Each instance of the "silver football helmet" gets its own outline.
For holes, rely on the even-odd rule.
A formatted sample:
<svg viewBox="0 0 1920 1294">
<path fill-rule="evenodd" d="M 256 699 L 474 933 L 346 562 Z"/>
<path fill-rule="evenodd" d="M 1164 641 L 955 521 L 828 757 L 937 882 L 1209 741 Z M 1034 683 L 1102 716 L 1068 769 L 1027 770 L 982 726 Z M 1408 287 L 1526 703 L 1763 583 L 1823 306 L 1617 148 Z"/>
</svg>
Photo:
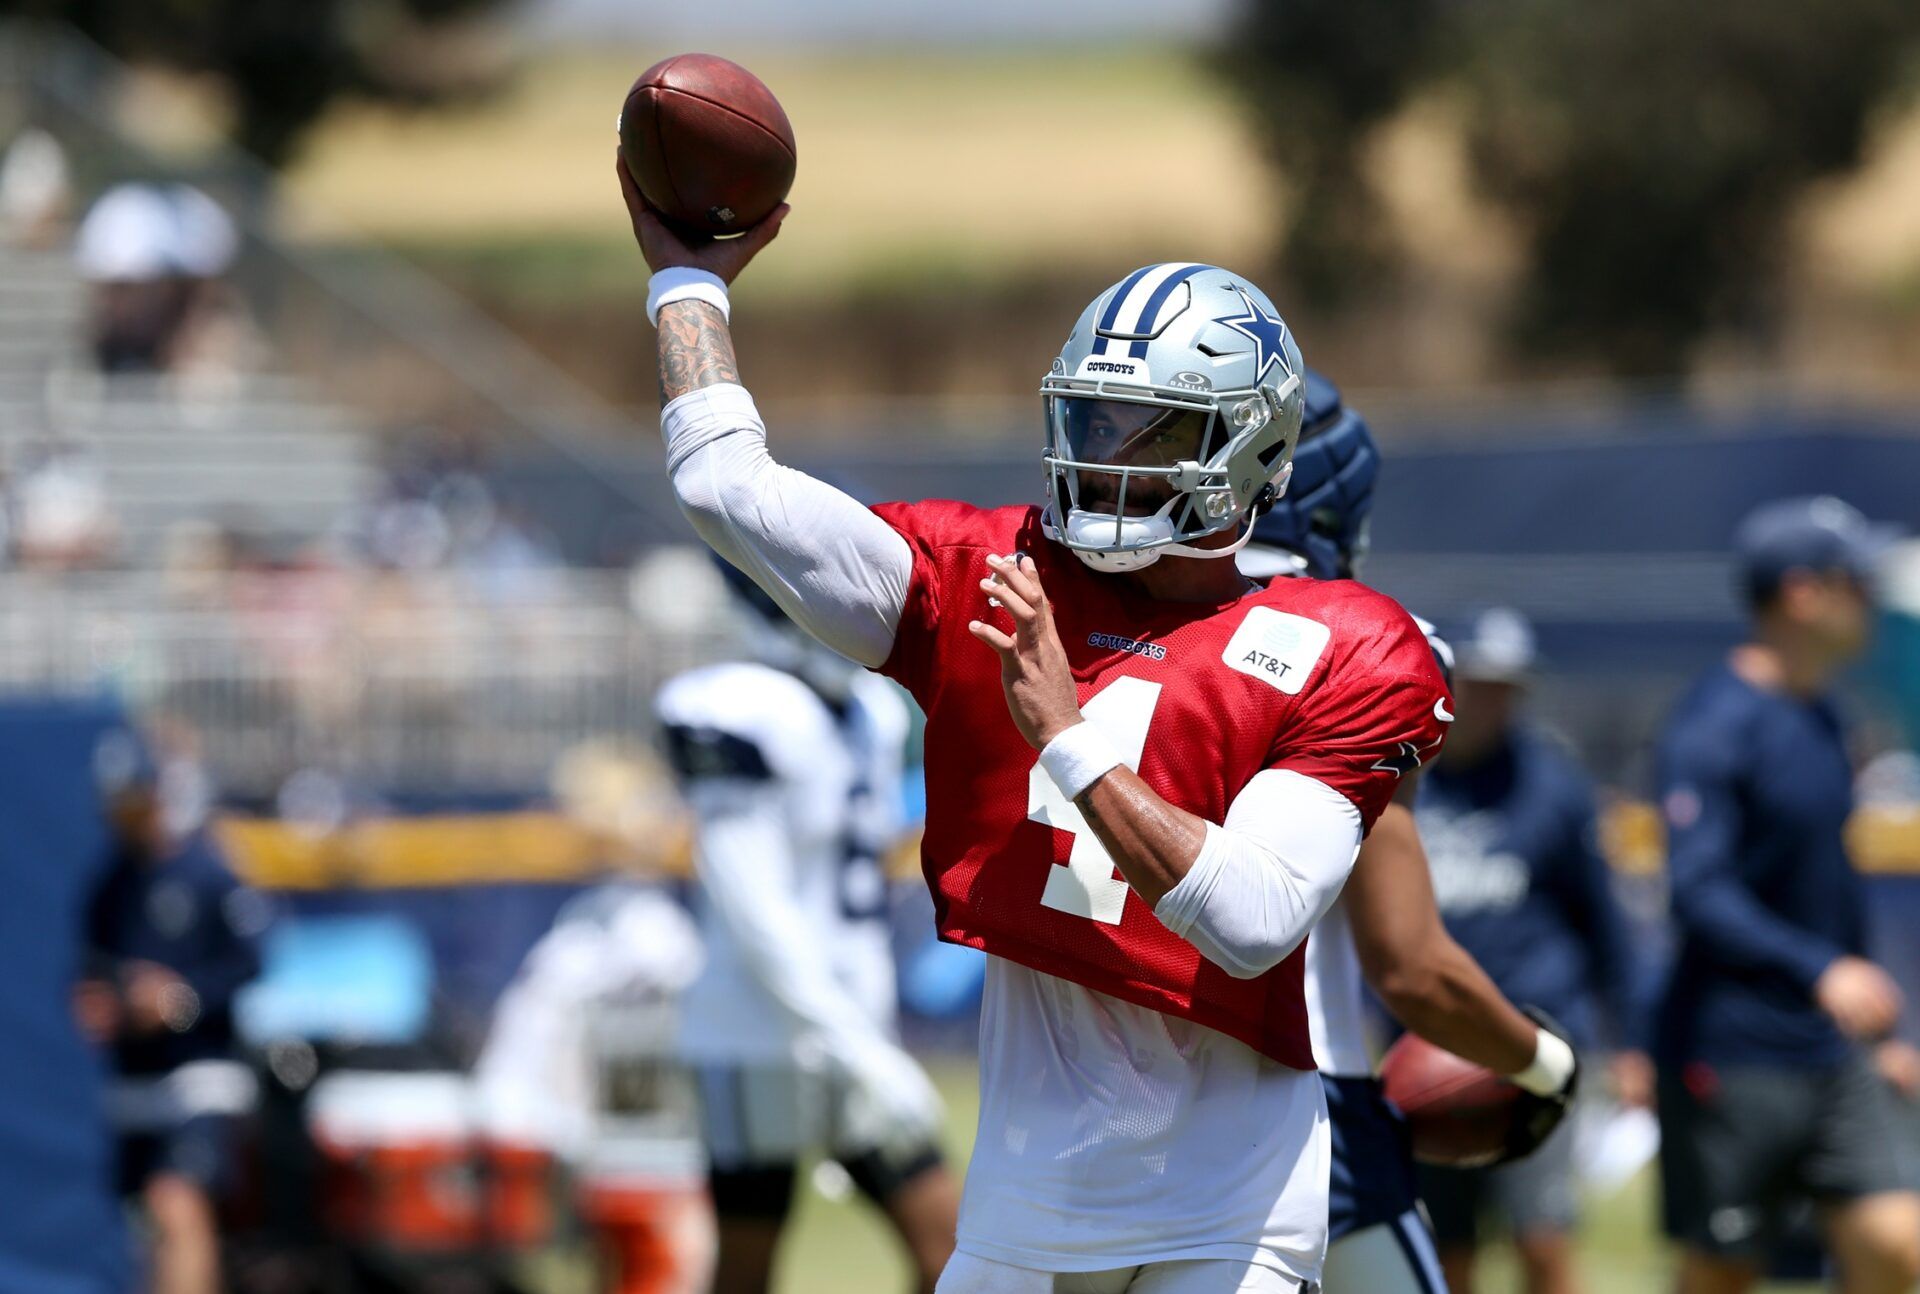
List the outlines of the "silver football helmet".
<svg viewBox="0 0 1920 1294">
<path fill-rule="evenodd" d="M 1165 553 L 1208 558 L 1229 556 L 1247 542 L 1255 514 L 1284 491 L 1304 407 L 1303 359 L 1290 331 L 1265 294 L 1243 278 L 1201 263 L 1162 263 L 1139 269 L 1097 297 L 1081 316 L 1041 386 L 1047 424 L 1045 533 L 1098 571 L 1119 572 L 1145 568 Z M 1191 541 L 1243 526 L 1237 541 L 1224 547 L 1195 547 Z"/>
</svg>

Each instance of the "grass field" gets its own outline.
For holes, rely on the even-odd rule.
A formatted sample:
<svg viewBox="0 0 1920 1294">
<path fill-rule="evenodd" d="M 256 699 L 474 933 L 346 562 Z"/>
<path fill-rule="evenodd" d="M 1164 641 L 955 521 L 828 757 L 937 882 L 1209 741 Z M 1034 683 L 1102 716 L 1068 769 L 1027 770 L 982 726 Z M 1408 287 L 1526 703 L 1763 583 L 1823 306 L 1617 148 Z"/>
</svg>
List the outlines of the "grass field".
<svg viewBox="0 0 1920 1294">
<path fill-rule="evenodd" d="M 816 1190 L 806 1188 L 782 1255 L 777 1294 L 879 1294 L 906 1289 L 906 1272 L 878 1215 L 858 1201 L 826 1199 Z M 1581 1243 L 1581 1261 L 1588 1294 L 1657 1294 L 1669 1287 L 1671 1266 L 1655 1230 L 1657 1192 L 1648 1172 L 1614 1196 L 1589 1201 Z M 949 1060 L 936 1067 L 936 1077 L 949 1102 L 948 1142 L 956 1164 L 963 1163 L 972 1139 L 977 1107 L 974 1071 L 969 1061 Z M 1484 1278 L 1475 1294 L 1520 1294 L 1510 1251 L 1496 1246 L 1484 1260 Z M 1818 1287 L 1801 1285 L 1770 1285 L 1765 1294 L 1800 1294 Z"/>
</svg>

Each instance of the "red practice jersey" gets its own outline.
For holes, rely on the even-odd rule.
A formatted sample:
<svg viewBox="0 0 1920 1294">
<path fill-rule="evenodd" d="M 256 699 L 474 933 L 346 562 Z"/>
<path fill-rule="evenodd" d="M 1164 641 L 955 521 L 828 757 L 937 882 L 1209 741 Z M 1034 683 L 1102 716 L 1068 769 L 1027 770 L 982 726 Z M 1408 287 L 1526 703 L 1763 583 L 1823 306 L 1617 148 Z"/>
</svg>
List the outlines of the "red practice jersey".
<svg viewBox="0 0 1920 1294">
<path fill-rule="evenodd" d="M 1262 976 L 1237 980 L 1165 928 L 1123 878 L 1072 802 L 1059 792 L 1014 724 L 1003 695 L 997 654 L 967 632 L 968 620 L 988 616 L 985 556 L 1024 552 L 1035 561 L 1074 674 L 1084 716 L 1105 729 L 1143 780 L 1168 802 L 1218 825 L 1237 794 L 1263 769 L 1285 769 L 1318 779 L 1349 797 L 1369 830 L 1402 776 L 1437 751 L 1445 731 L 1447 687 L 1422 631 L 1396 602 L 1356 582 L 1286 579 L 1223 604 L 1168 603 L 1145 598 L 1126 578 L 1094 572 L 1043 534 L 1035 507 L 984 510 L 948 500 L 877 507 L 914 553 L 911 583 L 892 654 L 881 670 L 907 687 L 926 712 L 927 821 L 922 854 L 941 936 L 1110 995 L 1214 1028 L 1295 1069 L 1313 1069 L 1302 987 L 1302 949 Z"/>
</svg>

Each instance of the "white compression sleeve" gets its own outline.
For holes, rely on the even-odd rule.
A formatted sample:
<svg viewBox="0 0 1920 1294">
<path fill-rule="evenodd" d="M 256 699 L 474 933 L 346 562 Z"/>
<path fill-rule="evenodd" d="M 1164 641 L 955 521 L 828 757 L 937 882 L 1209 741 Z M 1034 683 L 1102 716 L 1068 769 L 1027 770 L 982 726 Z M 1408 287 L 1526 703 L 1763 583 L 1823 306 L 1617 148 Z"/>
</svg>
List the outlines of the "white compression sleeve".
<svg viewBox="0 0 1920 1294">
<path fill-rule="evenodd" d="M 1208 825 L 1206 839 L 1189 872 L 1155 905 L 1155 914 L 1167 928 L 1189 941 L 1209 960 L 1236 977 L 1249 978 L 1268 971 L 1294 950 L 1337 898 L 1354 863 L 1363 836 L 1358 810 L 1344 795 L 1316 779 L 1286 770 L 1266 770 L 1256 775 L 1230 805 L 1224 826 Z"/>
<path fill-rule="evenodd" d="M 849 495 L 774 461 L 766 449 L 764 424 L 747 390 L 735 384 L 718 384 L 681 395 L 661 411 L 668 471 L 676 497 L 702 539 L 761 586 L 799 626 L 828 646 L 865 666 L 878 666 L 888 658 L 904 607 L 912 571 L 912 553 L 901 535 Z"/>
</svg>

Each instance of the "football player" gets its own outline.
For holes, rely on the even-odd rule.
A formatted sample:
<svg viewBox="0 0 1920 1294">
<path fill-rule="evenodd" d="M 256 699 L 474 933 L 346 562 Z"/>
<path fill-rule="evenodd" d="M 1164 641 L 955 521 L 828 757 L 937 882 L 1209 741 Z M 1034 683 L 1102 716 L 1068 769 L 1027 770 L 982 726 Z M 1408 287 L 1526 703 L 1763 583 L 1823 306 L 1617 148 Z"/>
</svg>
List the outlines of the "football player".
<svg viewBox="0 0 1920 1294">
<path fill-rule="evenodd" d="M 1621 1107 L 1651 1107 L 1655 1073 L 1647 1055 L 1630 1049 L 1638 1030 L 1638 970 L 1626 914 L 1613 891 L 1611 870 L 1601 852 L 1594 790 L 1574 757 L 1524 712 L 1536 667 L 1532 628 L 1517 610 L 1493 607 L 1463 622 L 1454 641 L 1456 722 L 1444 757 L 1423 775 L 1418 818 L 1434 869 L 1435 892 L 1450 934 L 1477 959 L 1504 993 L 1549 1009 L 1581 1050 L 1600 1044 L 1603 1022 L 1617 1045 L 1604 1071 Z M 1476 1252 L 1492 1222 L 1508 1231 L 1523 1274 L 1522 1294 L 1579 1294 L 1574 1237 L 1579 1227 L 1574 1130 L 1564 1127 L 1525 1162 L 1485 1168 L 1429 1167 L 1420 1183 L 1451 1286 L 1462 1292 L 1475 1289 Z"/>
<path fill-rule="evenodd" d="M 958 1193 L 937 1146 L 941 1105 L 927 1076 L 894 1039 L 896 1002 L 882 854 L 899 832 L 903 751 L 909 728 L 908 709 L 893 687 L 798 632 L 764 592 L 722 562 L 757 661 L 704 666 L 668 681 L 655 701 L 667 754 L 696 822 L 697 899 L 707 954 L 704 970 L 683 995 L 681 1053 L 697 1069 L 719 1240 L 716 1294 L 765 1294 L 802 1155 L 823 1149 L 841 1164 L 862 1193 L 883 1210 L 914 1261 L 922 1290 L 931 1290 L 952 1250 Z"/>
<path fill-rule="evenodd" d="M 1404 1121 L 1383 1097 L 1365 1031 L 1365 982 L 1405 1026 L 1453 1052 L 1512 1077 L 1529 1093 L 1534 1107 L 1517 1118 L 1510 1158 L 1528 1154 L 1561 1119 L 1577 1079 L 1575 1055 L 1559 1035 L 1519 1012 L 1444 929 L 1412 811 L 1419 772 L 1403 777 L 1364 845 L 1339 899 L 1316 927 L 1305 953 L 1305 985 L 1316 1062 L 1327 1091 L 1332 1147 L 1328 1256 L 1323 1279 L 1327 1294 L 1444 1294 L 1446 1281 L 1419 1203 Z M 1354 578 L 1366 553 L 1369 519 L 1380 457 L 1368 427 L 1329 381 L 1309 372 L 1304 424 L 1289 490 L 1255 525 L 1254 541 L 1239 557 L 1242 570 L 1259 579 L 1296 576 L 1329 580 Z M 1451 660 L 1445 643 L 1428 633 L 1431 648 L 1444 667 Z"/>
<path fill-rule="evenodd" d="M 982 1020 L 980 1123 L 945 1294 L 1131 1290 L 1143 1294 L 1303 1291 L 1318 1280 L 1325 1247 L 1328 1133 L 1302 992 L 1302 941 L 1343 885 L 1359 844 L 1401 780 L 1442 742 L 1449 694 L 1421 630 L 1391 599 L 1350 581 L 1248 581 L 1231 561 L 1257 514 L 1284 488 L 1304 402 L 1300 351 L 1269 299 L 1245 278 L 1203 263 L 1144 266 L 1095 297 L 1043 379 L 1046 505 L 985 510 L 945 500 L 867 508 L 769 457 L 764 425 L 740 379 L 728 326 L 726 285 L 777 232 L 784 208 L 739 238 L 689 249 L 649 210 L 622 165 L 618 170 L 638 241 L 650 262 L 670 481 L 697 532 L 821 641 L 907 685 L 927 714 L 928 823 L 922 857 L 942 936 L 990 953 Z"/>
</svg>

